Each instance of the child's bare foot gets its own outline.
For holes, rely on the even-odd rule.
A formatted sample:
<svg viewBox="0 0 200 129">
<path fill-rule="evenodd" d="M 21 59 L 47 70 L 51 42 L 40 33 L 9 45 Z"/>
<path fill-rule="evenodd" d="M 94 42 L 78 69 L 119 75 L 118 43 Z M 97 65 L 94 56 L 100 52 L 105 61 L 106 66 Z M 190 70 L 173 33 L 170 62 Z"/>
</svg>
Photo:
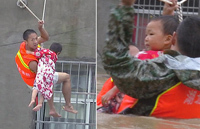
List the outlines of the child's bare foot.
<svg viewBox="0 0 200 129">
<path fill-rule="evenodd" d="M 61 117 L 61 115 L 56 112 L 55 109 L 54 110 L 50 110 L 49 115 L 55 117 Z"/>
<path fill-rule="evenodd" d="M 31 101 L 28 106 L 29 107 L 31 107 L 35 102 L 35 100 L 31 100 Z"/>
<path fill-rule="evenodd" d="M 63 105 L 63 110 L 70 112 L 75 114 L 79 112 L 78 111 L 73 109 L 73 106 L 69 106 L 65 105 L 64 107 Z"/>
<path fill-rule="evenodd" d="M 33 108 L 33 111 L 39 111 L 42 106 L 42 104 L 39 104 Z"/>
</svg>

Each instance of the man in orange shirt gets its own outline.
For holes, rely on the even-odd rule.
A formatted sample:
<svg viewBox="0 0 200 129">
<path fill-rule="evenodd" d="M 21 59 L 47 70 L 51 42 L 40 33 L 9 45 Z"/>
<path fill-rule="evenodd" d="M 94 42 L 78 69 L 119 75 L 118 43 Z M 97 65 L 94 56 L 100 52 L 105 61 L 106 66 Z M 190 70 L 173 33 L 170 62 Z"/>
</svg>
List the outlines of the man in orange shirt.
<svg viewBox="0 0 200 129">
<path fill-rule="evenodd" d="M 46 30 L 42 27 L 44 23 L 43 21 L 39 21 L 38 24 L 38 28 L 40 32 L 40 36 L 38 36 L 36 32 L 33 30 L 29 29 L 24 32 L 23 36 L 24 42 L 21 43 L 20 48 L 15 58 L 15 59 L 19 73 L 20 73 L 22 78 L 24 81 L 30 88 L 33 87 L 35 78 L 36 77 L 38 61 L 33 55 L 29 54 L 26 53 L 26 49 L 27 50 L 34 52 L 38 46 L 40 44 L 48 40 L 49 38 L 49 36 Z M 56 72 L 54 75 L 54 84 L 59 83 L 63 83 L 62 92 L 65 99 L 66 104 L 63 107 L 64 110 L 67 111 L 71 112 L 74 111 L 70 101 L 71 95 L 71 85 L 70 78 L 69 74 L 61 72 Z M 54 117 L 61 117 L 61 115 L 56 112 L 53 102 L 53 96 L 48 102 L 50 108 L 49 115 L 50 115 Z"/>
</svg>

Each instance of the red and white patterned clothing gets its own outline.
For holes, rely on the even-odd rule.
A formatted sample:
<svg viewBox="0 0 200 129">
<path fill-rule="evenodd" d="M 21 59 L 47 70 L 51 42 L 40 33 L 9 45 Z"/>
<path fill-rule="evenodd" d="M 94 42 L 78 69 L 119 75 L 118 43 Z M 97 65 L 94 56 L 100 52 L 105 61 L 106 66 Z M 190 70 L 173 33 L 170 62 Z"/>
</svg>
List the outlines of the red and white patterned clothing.
<svg viewBox="0 0 200 129">
<path fill-rule="evenodd" d="M 34 53 L 35 57 L 39 59 L 37 72 L 35 82 L 39 92 L 43 95 L 44 99 L 48 99 L 48 100 L 52 97 L 53 93 L 52 88 L 53 90 L 53 78 L 55 71 L 55 62 L 57 61 L 57 57 L 56 53 L 53 52 L 48 49 L 44 49 L 38 48 Z"/>
</svg>

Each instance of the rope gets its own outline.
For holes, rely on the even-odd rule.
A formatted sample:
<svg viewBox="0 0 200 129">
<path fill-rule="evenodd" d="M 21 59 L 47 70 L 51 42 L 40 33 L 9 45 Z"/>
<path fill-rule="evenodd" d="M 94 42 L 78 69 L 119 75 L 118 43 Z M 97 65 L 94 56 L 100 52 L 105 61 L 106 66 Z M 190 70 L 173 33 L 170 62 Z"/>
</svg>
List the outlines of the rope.
<svg viewBox="0 0 200 129">
<path fill-rule="evenodd" d="M 26 7 L 29 12 L 39 21 L 42 21 L 28 8 L 28 6 L 21 0 L 19 1 L 24 5 L 22 6 Z"/>
<path fill-rule="evenodd" d="M 183 20 L 183 13 L 182 4 L 188 0 L 183 0 L 177 3 L 179 6 L 179 8 L 177 8 L 177 13 L 179 21 L 180 22 L 184 21 Z"/>
<path fill-rule="evenodd" d="M 183 17 L 182 6 L 183 5 L 179 4 L 179 8 L 177 8 L 177 13 L 179 21 L 180 22 L 184 21 L 183 20 Z"/>
<path fill-rule="evenodd" d="M 182 4 L 188 0 L 183 0 L 177 3 L 179 5 L 179 9 L 178 7 L 176 11 L 177 11 L 178 18 L 180 23 L 181 22 L 183 21 L 183 15 Z M 159 0 L 161 1 L 169 4 L 173 4 L 171 1 L 167 0 Z"/>
<path fill-rule="evenodd" d="M 44 0 L 43 12 L 42 19 L 44 21 L 45 14 L 46 4 L 46 0 Z"/>
<path fill-rule="evenodd" d="M 17 6 L 21 8 L 25 8 L 21 2 L 20 1 L 20 0 L 17 1 Z M 27 0 L 23 0 L 23 1 L 27 6 Z"/>
<path fill-rule="evenodd" d="M 27 5 L 26 6 L 27 2 L 25 1 L 26 2 L 26 5 L 23 1 L 25 0 L 22 1 L 23 0 L 18 0 L 17 5 L 21 8 L 27 7 L 25 8 L 39 21 L 41 21 L 29 8 Z M 43 11 L 42 20 L 43 22 L 44 20 L 45 14 L 46 4 L 46 0 L 44 0 Z M 43 43 L 41 43 L 41 47 L 43 47 Z M 20 6 L 20 1 L 21 3 L 23 6 Z M 44 29 L 44 25 L 43 23 L 43 27 Z"/>
<path fill-rule="evenodd" d="M 46 4 L 46 0 L 44 0 L 43 11 L 42 20 L 44 21 L 45 16 Z M 42 49 L 44 46 L 42 42 L 41 45 Z M 44 25 L 43 23 L 43 27 L 44 29 Z"/>
<path fill-rule="evenodd" d="M 188 0 L 181 0 L 183 1 L 179 2 L 181 4 L 182 4 Z"/>
</svg>

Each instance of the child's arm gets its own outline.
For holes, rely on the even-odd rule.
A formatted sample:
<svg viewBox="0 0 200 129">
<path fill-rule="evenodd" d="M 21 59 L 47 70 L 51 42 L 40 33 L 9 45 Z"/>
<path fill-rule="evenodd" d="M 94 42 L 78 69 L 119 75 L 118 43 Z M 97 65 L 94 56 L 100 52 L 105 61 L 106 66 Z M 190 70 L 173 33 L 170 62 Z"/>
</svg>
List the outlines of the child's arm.
<svg viewBox="0 0 200 129">
<path fill-rule="evenodd" d="M 31 54 L 34 55 L 34 52 L 27 50 L 26 51 L 27 54 Z"/>
<path fill-rule="evenodd" d="M 129 45 L 129 52 L 131 56 L 135 56 L 140 52 L 138 48 L 133 45 Z"/>
<path fill-rule="evenodd" d="M 42 48 L 41 50 L 37 50 L 34 52 L 27 50 L 26 51 L 27 54 L 31 54 L 35 56 L 36 58 L 40 59 L 43 55 L 44 53 Z"/>
<path fill-rule="evenodd" d="M 35 57 L 39 59 L 43 56 L 44 52 L 43 54 L 43 51 L 38 51 L 34 52 Z"/>
<path fill-rule="evenodd" d="M 103 105 L 104 105 L 108 104 L 108 101 L 114 97 L 119 91 L 119 90 L 115 85 L 113 88 L 109 90 L 106 94 L 102 96 L 101 100 Z"/>
</svg>

